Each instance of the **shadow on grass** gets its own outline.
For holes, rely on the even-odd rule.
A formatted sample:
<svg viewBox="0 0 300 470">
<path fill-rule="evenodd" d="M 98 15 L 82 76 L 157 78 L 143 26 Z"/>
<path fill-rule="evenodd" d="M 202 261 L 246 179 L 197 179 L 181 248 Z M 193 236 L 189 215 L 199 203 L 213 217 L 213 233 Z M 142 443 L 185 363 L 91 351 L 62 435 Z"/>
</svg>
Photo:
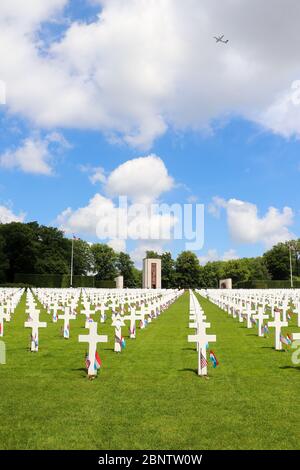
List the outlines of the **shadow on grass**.
<svg viewBox="0 0 300 470">
<path fill-rule="evenodd" d="M 181 349 L 184 351 L 196 351 L 196 348 L 190 347 L 186 347 Z"/>
<path fill-rule="evenodd" d="M 250 333 L 250 334 L 245 335 L 247 336 L 258 336 L 258 335 L 254 333 Z"/>
<path fill-rule="evenodd" d="M 189 368 L 186 368 L 178 370 L 178 372 L 189 372 L 193 373 L 198 376 L 198 370 L 196 369 Z"/>
<path fill-rule="evenodd" d="M 300 372 L 300 366 L 280 366 L 279 368 L 283 370 L 288 369 L 296 370 L 296 371 Z"/>
</svg>

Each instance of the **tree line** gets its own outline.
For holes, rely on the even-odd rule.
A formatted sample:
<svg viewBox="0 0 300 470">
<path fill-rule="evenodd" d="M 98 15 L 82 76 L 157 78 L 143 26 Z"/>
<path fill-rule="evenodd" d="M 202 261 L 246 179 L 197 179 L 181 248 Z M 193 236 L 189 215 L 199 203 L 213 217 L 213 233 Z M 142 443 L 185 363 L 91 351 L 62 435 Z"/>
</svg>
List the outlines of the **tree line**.
<svg viewBox="0 0 300 470">
<path fill-rule="evenodd" d="M 162 264 L 162 287 L 167 288 L 180 287 L 184 288 L 209 287 L 213 288 L 218 286 L 218 280 L 232 277 L 234 286 L 254 280 L 288 280 L 290 275 L 290 254 L 293 272 L 296 279 L 300 274 L 299 260 L 297 255 L 300 244 L 297 240 L 292 242 L 277 244 L 260 257 L 223 261 L 208 262 L 205 266 L 201 266 L 195 253 L 188 251 L 183 251 L 173 260 L 171 253 L 167 252 L 161 254 L 151 251 L 146 252 L 146 258 L 161 258 Z M 62 231 L 56 228 L 40 225 L 36 222 L 25 223 L 13 222 L 8 224 L 0 224 L 0 284 L 13 283 L 15 278 L 16 274 L 69 274 L 72 245 L 72 240 L 66 237 Z M 142 272 L 135 267 L 129 253 L 116 253 L 109 245 L 102 243 L 91 244 L 79 238 L 73 241 L 74 254 L 74 262 L 73 271 L 74 275 L 86 276 L 90 275 L 101 281 L 112 281 L 118 274 L 123 275 L 125 287 L 133 288 L 142 286 Z"/>
</svg>

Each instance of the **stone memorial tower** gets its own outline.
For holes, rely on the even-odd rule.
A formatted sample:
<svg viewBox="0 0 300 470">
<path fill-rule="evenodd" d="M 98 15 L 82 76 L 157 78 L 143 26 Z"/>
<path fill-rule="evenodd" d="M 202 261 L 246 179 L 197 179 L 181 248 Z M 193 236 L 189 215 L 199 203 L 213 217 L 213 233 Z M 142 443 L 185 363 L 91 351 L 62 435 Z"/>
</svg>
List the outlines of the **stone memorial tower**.
<svg viewBox="0 0 300 470">
<path fill-rule="evenodd" d="M 161 289 L 161 259 L 157 259 L 145 258 L 143 261 L 143 288 L 148 289 Z"/>
</svg>

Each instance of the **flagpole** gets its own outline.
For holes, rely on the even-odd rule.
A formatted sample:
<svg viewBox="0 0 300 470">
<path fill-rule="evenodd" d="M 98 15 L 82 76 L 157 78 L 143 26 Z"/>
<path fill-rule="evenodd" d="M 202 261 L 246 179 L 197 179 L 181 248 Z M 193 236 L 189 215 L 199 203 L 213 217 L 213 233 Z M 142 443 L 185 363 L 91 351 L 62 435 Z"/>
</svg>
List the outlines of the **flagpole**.
<svg viewBox="0 0 300 470">
<path fill-rule="evenodd" d="M 292 249 L 291 245 L 289 245 L 289 249 L 290 263 L 290 276 L 291 288 L 293 288 L 293 277 L 292 262 L 292 255 L 291 253 Z"/>
<path fill-rule="evenodd" d="M 70 287 L 74 286 L 73 285 L 73 265 L 74 249 L 74 236 L 72 236 L 72 242 L 71 257 L 71 261 L 70 278 Z"/>
</svg>

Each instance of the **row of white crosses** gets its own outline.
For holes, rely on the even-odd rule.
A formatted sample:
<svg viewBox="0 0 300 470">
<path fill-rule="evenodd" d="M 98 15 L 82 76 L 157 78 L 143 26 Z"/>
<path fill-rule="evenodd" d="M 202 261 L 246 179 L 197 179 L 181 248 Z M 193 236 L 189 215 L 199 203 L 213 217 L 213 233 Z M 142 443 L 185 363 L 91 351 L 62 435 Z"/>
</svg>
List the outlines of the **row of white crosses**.
<svg viewBox="0 0 300 470">
<path fill-rule="evenodd" d="M 207 290 L 198 290 L 199 293 L 210 300 L 235 318 L 238 317 L 240 322 L 247 320 L 247 328 L 252 328 L 254 323 L 257 325 L 259 338 L 264 336 L 264 324 L 265 320 L 268 327 L 274 328 L 275 335 L 275 350 L 282 350 L 282 343 L 281 338 L 282 334 L 281 329 L 288 326 L 288 312 L 293 304 L 293 313 L 297 315 L 297 324 L 300 328 L 300 291 L 297 289 L 286 290 L 281 289 L 269 290 L 265 289 L 259 290 L 223 290 L 209 289 Z M 300 339 L 300 335 L 296 334 L 293 335 L 293 340 Z M 270 322 L 267 310 L 269 308 L 272 319 Z"/>
<path fill-rule="evenodd" d="M 89 335 L 79 335 L 79 342 L 86 342 L 89 346 L 88 357 L 89 361 L 88 374 L 91 378 L 97 375 L 97 367 L 95 366 L 97 346 L 98 343 L 108 343 L 108 335 L 98 335 L 98 324 L 95 322 L 88 322 L 86 327 L 89 331 Z M 114 351 L 120 353 L 122 348 L 121 344 L 122 338 L 122 328 L 125 324 L 124 320 L 130 319 L 131 339 L 135 339 L 135 323 L 140 317 L 140 316 L 133 307 L 128 316 L 122 316 L 119 312 L 113 315 L 112 321 L 112 325 L 115 329 L 115 338 Z M 183 291 L 166 291 L 164 297 L 165 305 L 168 305 L 182 295 Z"/>
<path fill-rule="evenodd" d="M 196 331 L 194 335 L 188 335 L 188 342 L 196 343 L 197 347 L 198 357 L 198 376 L 207 376 L 207 360 L 206 356 L 207 346 L 210 342 L 216 342 L 216 336 L 214 335 L 207 334 L 206 330 L 211 327 L 210 323 L 206 322 L 206 318 L 197 298 L 194 293 L 190 289 L 190 311 L 189 320 L 190 318 L 189 328 L 194 328 Z"/>
<path fill-rule="evenodd" d="M 24 289 L 11 288 L 0 288 L 0 337 L 4 337 L 4 321 L 9 322 L 11 321 L 11 317 L 15 310 L 23 294 Z"/>
<path fill-rule="evenodd" d="M 76 320 L 76 311 L 78 304 L 80 300 L 80 289 L 33 289 L 33 292 L 46 310 L 50 316 L 52 311 L 52 322 L 56 324 L 58 320 L 63 320 L 63 336 L 66 340 L 70 338 L 70 330 L 71 320 Z"/>
<path fill-rule="evenodd" d="M 38 352 L 39 346 L 39 328 L 47 328 L 47 322 L 41 322 L 39 318 L 40 312 L 37 308 L 37 304 L 35 299 L 31 291 L 27 289 L 26 298 L 26 311 L 25 311 L 28 315 L 28 319 L 24 324 L 25 328 L 31 328 L 31 337 L 30 346 L 31 352 Z"/>
</svg>

